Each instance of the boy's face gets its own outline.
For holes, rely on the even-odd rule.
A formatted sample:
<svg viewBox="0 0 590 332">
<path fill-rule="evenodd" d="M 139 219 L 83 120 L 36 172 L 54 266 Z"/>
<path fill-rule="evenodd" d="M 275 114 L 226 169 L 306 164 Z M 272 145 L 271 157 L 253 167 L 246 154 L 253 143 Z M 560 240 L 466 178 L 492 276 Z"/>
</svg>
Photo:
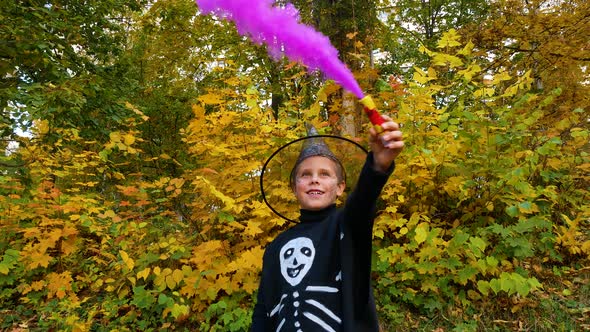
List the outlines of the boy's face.
<svg viewBox="0 0 590 332">
<path fill-rule="evenodd" d="M 329 206 L 335 202 L 338 196 L 342 194 L 345 188 L 345 183 L 338 176 L 336 163 L 332 160 L 328 158 L 320 156 L 314 156 L 305 159 L 299 165 L 295 173 L 294 190 L 297 199 L 302 209 L 311 210 L 319 210 Z"/>
</svg>

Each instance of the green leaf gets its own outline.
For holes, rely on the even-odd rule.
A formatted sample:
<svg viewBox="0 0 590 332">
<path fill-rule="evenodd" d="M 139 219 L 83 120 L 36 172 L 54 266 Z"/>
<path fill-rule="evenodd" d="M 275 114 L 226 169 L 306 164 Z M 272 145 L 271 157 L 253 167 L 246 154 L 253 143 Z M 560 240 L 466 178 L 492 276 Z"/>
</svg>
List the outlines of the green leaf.
<svg viewBox="0 0 590 332">
<path fill-rule="evenodd" d="M 110 153 L 110 150 L 104 149 L 100 151 L 98 155 L 104 162 L 108 161 L 108 157 Z"/>
<path fill-rule="evenodd" d="M 469 234 L 461 231 L 457 231 L 459 232 L 455 233 L 452 239 L 452 241 L 453 245 L 458 247 L 463 245 L 466 241 L 467 242 L 470 236 Z"/>
<path fill-rule="evenodd" d="M 138 308 L 147 309 L 145 308 L 150 308 L 156 301 L 155 297 L 151 294 L 151 292 L 146 290 L 144 286 L 138 286 L 133 288 L 133 292 L 134 294 L 133 299 L 131 303 L 136 305 Z"/>
<path fill-rule="evenodd" d="M 158 297 L 158 304 L 163 305 L 167 307 L 170 307 L 173 303 L 174 305 L 174 300 L 171 298 L 162 293 L 160 293 Z"/>
<path fill-rule="evenodd" d="M 458 282 L 463 285 L 465 285 L 469 280 L 473 280 L 478 271 L 475 267 L 471 266 L 466 266 L 466 267 L 458 271 Z"/>
<path fill-rule="evenodd" d="M 500 282 L 500 289 L 505 292 L 506 292 L 510 295 L 514 293 L 516 289 L 515 281 L 512 274 L 505 272 L 503 272 L 500 276 L 499 280 Z"/>
<path fill-rule="evenodd" d="M 480 292 L 485 296 L 487 296 L 489 293 L 490 287 L 491 287 L 489 282 L 488 281 L 480 280 L 477 283 L 477 287 Z"/>
<path fill-rule="evenodd" d="M 489 284 L 490 288 L 494 291 L 495 294 L 498 294 L 501 290 L 501 284 L 499 279 L 495 278 L 491 280 L 490 279 Z"/>
<path fill-rule="evenodd" d="M 2 261 L 0 263 L 0 273 L 3 274 L 7 275 L 10 271 L 10 270 L 14 268 L 18 260 L 20 253 L 19 251 L 12 249 L 7 249 L 4 254 L 3 257 Z"/>
<path fill-rule="evenodd" d="M 481 254 L 485 249 L 487 245 L 483 239 L 479 237 L 471 237 L 469 240 L 469 248 L 475 253 Z M 479 257 L 478 255 L 475 256 Z"/>
<path fill-rule="evenodd" d="M 485 258 L 488 266 L 494 268 L 496 268 L 498 266 L 499 262 L 497 258 L 493 256 L 489 256 Z"/>
<path fill-rule="evenodd" d="M 499 235 L 502 237 L 506 237 L 511 234 L 510 230 L 502 225 L 496 223 L 488 227 L 489 230 L 495 234 Z"/>
<path fill-rule="evenodd" d="M 517 217 L 519 214 L 519 210 L 517 206 L 515 205 L 513 205 L 506 208 L 506 213 L 511 217 Z"/>
</svg>

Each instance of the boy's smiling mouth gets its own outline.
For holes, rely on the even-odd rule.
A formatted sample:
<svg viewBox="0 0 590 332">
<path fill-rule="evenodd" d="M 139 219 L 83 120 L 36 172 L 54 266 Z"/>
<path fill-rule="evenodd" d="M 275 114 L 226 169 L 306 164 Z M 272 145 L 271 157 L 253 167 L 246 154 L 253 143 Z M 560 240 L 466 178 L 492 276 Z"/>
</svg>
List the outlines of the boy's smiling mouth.
<svg viewBox="0 0 590 332">
<path fill-rule="evenodd" d="M 306 193 L 309 195 L 313 195 L 313 196 L 317 195 L 321 195 L 325 192 L 319 190 L 313 189 L 315 190 L 310 190 Z"/>
</svg>

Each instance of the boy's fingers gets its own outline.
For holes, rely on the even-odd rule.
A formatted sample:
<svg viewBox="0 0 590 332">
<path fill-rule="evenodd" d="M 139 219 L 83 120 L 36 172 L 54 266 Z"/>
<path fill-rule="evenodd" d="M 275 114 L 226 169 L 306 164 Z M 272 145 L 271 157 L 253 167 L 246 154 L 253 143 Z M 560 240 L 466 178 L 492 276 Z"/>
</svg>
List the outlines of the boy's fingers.
<svg viewBox="0 0 590 332">
<path fill-rule="evenodd" d="M 387 121 L 393 121 L 391 117 L 385 114 L 382 114 L 381 117 Z"/>
<path fill-rule="evenodd" d="M 387 143 L 386 147 L 390 149 L 402 149 L 404 146 L 404 142 L 402 141 L 391 141 Z"/>
<path fill-rule="evenodd" d="M 402 132 L 398 130 L 394 130 L 396 131 L 388 131 L 383 134 L 382 137 L 385 141 L 397 141 L 402 140 L 403 136 Z"/>
<path fill-rule="evenodd" d="M 399 124 L 391 120 L 387 121 L 382 124 L 382 128 L 387 131 L 395 131 L 400 129 L 400 128 Z"/>
</svg>

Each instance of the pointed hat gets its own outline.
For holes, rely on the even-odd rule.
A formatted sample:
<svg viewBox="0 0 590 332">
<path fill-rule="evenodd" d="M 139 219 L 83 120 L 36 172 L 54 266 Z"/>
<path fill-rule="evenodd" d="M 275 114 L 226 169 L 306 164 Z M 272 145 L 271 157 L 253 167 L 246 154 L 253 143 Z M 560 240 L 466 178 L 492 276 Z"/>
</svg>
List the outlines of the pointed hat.
<svg viewBox="0 0 590 332">
<path fill-rule="evenodd" d="M 332 152 L 322 136 L 312 124 L 307 123 L 305 124 L 307 131 L 307 139 L 303 141 L 303 145 L 300 153 L 292 169 L 289 182 L 291 186 L 293 186 L 295 173 L 299 165 L 306 159 L 313 156 L 321 156 L 333 160 L 340 169 L 342 176 L 342 180 L 346 181 L 346 172 L 337 156 Z"/>
</svg>

